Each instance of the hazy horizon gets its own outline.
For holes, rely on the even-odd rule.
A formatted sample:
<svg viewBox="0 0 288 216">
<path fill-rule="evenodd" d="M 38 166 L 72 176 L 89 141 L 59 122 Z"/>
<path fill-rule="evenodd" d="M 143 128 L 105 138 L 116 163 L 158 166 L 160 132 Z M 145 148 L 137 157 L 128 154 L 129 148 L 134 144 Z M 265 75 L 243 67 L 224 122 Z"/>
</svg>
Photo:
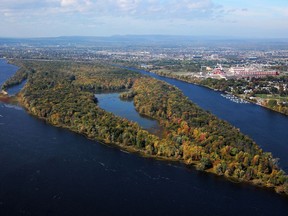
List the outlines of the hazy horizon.
<svg viewBox="0 0 288 216">
<path fill-rule="evenodd" d="M 220 35 L 174 35 L 162 34 L 164 35 L 158 34 L 123 34 L 119 35 L 115 34 L 113 35 L 104 35 L 100 36 L 94 35 L 69 35 L 49 36 L 35 36 L 37 37 L 31 36 L 3 36 L 3 38 L 0 34 L 0 39 L 44 39 L 71 38 L 114 38 L 137 37 L 147 37 L 145 38 L 154 37 L 163 37 L 161 38 L 168 37 L 176 37 L 189 38 L 193 39 L 193 38 L 197 39 L 201 39 L 205 40 L 206 39 L 211 40 L 209 39 L 222 40 L 258 40 L 256 39 L 263 40 L 288 40 L 288 35 L 285 37 L 257 37 L 241 36 L 243 37 L 232 36 L 226 35 L 228 36 Z"/>
</svg>

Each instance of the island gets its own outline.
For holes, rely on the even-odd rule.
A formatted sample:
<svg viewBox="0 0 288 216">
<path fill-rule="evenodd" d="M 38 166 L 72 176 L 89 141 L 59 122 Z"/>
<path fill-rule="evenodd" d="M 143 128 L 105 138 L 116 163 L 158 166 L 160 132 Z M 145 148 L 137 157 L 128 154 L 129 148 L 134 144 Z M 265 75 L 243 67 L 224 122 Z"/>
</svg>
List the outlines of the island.
<svg viewBox="0 0 288 216">
<path fill-rule="evenodd" d="M 100 61 L 89 62 L 14 60 L 14 64 L 18 65 L 21 69 L 2 86 L 3 90 L 27 79 L 26 85 L 17 96 L 18 102 L 31 114 L 57 127 L 66 128 L 77 133 L 85 135 L 89 139 L 100 141 L 108 145 L 114 145 L 131 152 L 137 153 L 146 157 L 180 162 L 203 171 L 214 173 L 236 182 L 244 182 L 273 189 L 279 193 L 288 194 L 288 177 L 278 165 L 278 161 L 269 152 L 265 152 L 250 138 L 231 125 L 199 107 L 183 95 L 181 91 L 175 87 L 162 81 L 133 72 L 105 64 Z M 133 100 L 136 109 L 139 113 L 157 120 L 164 130 L 163 137 L 156 136 L 141 128 L 136 122 L 132 122 L 101 109 L 97 104 L 94 94 L 100 92 L 123 92 L 120 97 Z"/>
</svg>

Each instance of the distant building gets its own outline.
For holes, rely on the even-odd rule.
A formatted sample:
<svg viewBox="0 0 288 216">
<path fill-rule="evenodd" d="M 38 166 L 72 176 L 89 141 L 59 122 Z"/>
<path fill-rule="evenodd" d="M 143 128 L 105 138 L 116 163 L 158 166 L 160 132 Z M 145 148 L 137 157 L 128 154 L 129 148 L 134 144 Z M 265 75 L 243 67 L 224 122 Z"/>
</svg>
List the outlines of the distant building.
<svg viewBox="0 0 288 216">
<path fill-rule="evenodd" d="M 231 67 L 229 70 L 229 72 L 233 74 L 234 76 L 241 77 L 256 77 L 273 76 L 277 76 L 280 74 L 276 71 L 262 71 L 255 69 L 251 68 L 239 67 Z"/>
<path fill-rule="evenodd" d="M 219 75 L 224 75 L 225 73 L 223 69 L 221 64 L 217 64 L 217 65 L 213 70 L 212 72 L 215 76 L 216 74 Z"/>
<path fill-rule="evenodd" d="M 229 72 L 233 74 L 234 75 L 238 75 L 246 72 L 248 70 L 244 67 L 231 67 L 229 70 Z"/>
<path fill-rule="evenodd" d="M 226 79 L 226 78 L 225 74 L 226 75 L 223 69 L 221 64 L 217 64 L 217 65 L 212 71 L 208 73 L 208 77 L 216 79 Z"/>
<path fill-rule="evenodd" d="M 141 64 L 140 67 L 145 69 L 149 69 L 153 68 L 153 65 Z"/>
</svg>

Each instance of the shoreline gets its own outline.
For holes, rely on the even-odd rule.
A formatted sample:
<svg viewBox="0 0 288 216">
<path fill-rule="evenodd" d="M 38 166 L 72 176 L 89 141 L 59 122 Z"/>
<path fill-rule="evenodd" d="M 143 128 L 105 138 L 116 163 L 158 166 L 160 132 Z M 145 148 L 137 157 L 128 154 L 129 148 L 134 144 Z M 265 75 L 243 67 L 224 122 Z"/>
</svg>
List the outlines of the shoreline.
<svg viewBox="0 0 288 216">
<path fill-rule="evenodd" d="M 14 98 L 25 111 L 30 115 L 34 117 L 39 120 L 43 121 L 47 124 L 54 127 L 60 128 L 79 135 L 83 136 L 87 139 L 93 141 L 110 148 L 115 148 L 127 154 L 133 154 L 140 157 L 148 159 L 156 160 L 168 163 L 174 163 L 177 165 L 184 165 L 187 169 L 202 173 L 211 174 L 215 176 L 235 184 L 240 184 L 254 186 L 272 192 L 276 193 L 281 196 L 288 198 L 288 195 L 281 191 L 277 190 L 277 187 L 269 186 L 253 180 L 249 181 L 236 179 L 236 178 L 226 176 L 225 174 L 222 175 L 216 174 L 213 168 L 202 170 L 197 169 L 197 165 L 201 162 L 199 161 L 191 161 L 187 162 L 184 160 L 162 156 L 157 155 L 147 154 L 144 150 L 138 149 L 132 146 L 124 145 L 120 143 L 108 143 L 103 140 L 90 137 L 84 133 L 71 129 L 64 125 L 53 124 L 52 122 L 46 120 L 46 119 L 33 114 L 22 104 L 21 100 L 18 96 Z"/>
<path fill-rule="evenodd" d="M 1 91 L 0 93 L 0 102 L 2 102 L 8 104 L 17 104 L 18 102 L 18 100 L 16 96 L 11 96 L 8 94 L 3 94 Z"/>
<path fill-rule="evenodd" d="M 197 169 L 197 165 L 200 164 L 200 161 L 190 161 L 188 162 L 180 158 L 171 158 L 163 156 L 158 155 L 148 154 L 143 150 L 137 148 L 133 146 L 121 144 L 122 143 L 109 143 L 104 140 L 99 139 L 90 137 L 86 134 L 76 130 L 74 130 L 64 125 L 54 124 L 46 119 L 33 114 L 25 107 L 21 101 L 18 95 L 17 100 L 22 108 L 23 107 L 28 114 L 42 121 L 43 121 L 51 126 L 67 130 L 70 132 L 83 136 L 87 139 L 94 141 L 102 145 L 104 145 L 110 148 L 115 148 L 127 154 L 133 154 L 139 156 L 143 158 L 156 160 L 165 162 L 170 163 L 175 163 L 179 165 L 183 165 L 189 169 L 198 172 L 211 174 L 217 177 L 219 177 L 227 181 L 237 184 L 245 184 L 258 187 L 257 188 L 268 190 L 275 193 L 275 191 L 278 195 L 283 196 L 288 198 L 288 194 L 286 194 L 282 191 L 277 189 L 277 187 L 266 185 L 262 182 L 260 182 L 254 179 L 250 181 L 244 180 L 240 180 L 236 178 L 227 176 L 225 174 L 219 175 L 211 168 L 205 170 L 201 170 Z"/>
</svg>

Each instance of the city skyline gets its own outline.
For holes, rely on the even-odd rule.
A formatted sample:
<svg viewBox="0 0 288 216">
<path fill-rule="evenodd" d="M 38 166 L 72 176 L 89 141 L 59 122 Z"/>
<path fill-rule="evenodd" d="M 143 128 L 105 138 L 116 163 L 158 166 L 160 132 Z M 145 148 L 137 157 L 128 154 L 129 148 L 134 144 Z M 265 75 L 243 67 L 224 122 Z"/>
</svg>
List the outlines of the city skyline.
<svg viewBox="0 0 288 216">
<path fill-rule="evenodd" d="M 155 34 L 176 35 L 188 35 L 199 36 L 203 35 L 212 36 L 260 38 L 287 38 L 288 32 L 288 2 L 284 0 L 274 0 L 273 2 L 266 0 L 256 0 L 252 1 L 244 0 L 240 2 L 225 0 L 153 0 L 41 0 L 22 0 L 19 4 L 19 0 L 0 0 L 0 20 L 1 30 L 0 37 L 46 37 L 69 36 L 99 36 L 126 35 L 130 34 L 137 35 Z"/>
</svg>

